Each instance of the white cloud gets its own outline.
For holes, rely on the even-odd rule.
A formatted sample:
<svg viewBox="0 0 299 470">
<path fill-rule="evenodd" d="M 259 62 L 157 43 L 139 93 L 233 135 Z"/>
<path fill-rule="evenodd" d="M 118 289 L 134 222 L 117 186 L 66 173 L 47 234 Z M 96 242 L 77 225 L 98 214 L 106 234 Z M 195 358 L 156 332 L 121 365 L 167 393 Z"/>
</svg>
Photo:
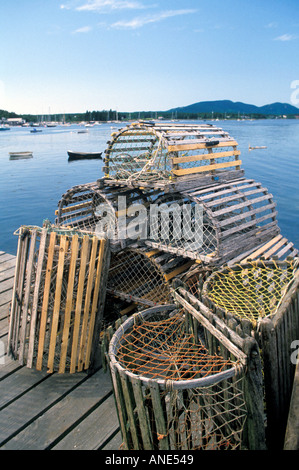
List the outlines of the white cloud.
<svg viewBox="0 0 299 470">
<path fill-rule="evenodd" d="M 87 0 L 87 3 L 77 7 L 76 10 L 81 11 L 91 11 L 102 12 L 114 10 L 133 9 L 142 9 L 147 8 L 143 4 L 138 1 L 132 0 Z"/>
<path fill-rule="evenodd" d="M 119 21 L 111 25 L 112 28 L 121 29 L 136 29 L 150 23 L 155 23 L 171 17 L 177 16 L 181 15 L 194 13 L 197 10 L 186 9 L 184 10 L 170 10 L 158 13 L 154 15 L 150 15 L 142 17 L 137 17 L 131 20 L 127 21 L 123 20 L 124 21 Z"/>
<path fill-rule="evenodd" d="M 85 27 L 78 28 L 77 30 L 73 31 L 73 34 L 82 33 L 87 33 L 91 31 L 92 29 L 93 28 L 89 26 L 85 26 Z"/>
<path fill-rule="evenodd" d="M 286 42 L 284 41 L 289 41 L 297 39 L 297 36 L 292 34 L 285 34 L 275 38 L 275 40 L 281 41 Z"/>
</svg>

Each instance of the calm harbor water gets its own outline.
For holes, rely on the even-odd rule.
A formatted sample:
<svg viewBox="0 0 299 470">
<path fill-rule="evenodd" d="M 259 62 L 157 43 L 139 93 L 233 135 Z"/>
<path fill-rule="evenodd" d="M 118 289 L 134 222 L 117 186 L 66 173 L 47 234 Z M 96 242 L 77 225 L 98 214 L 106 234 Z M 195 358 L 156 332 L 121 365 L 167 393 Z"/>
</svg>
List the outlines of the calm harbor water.
<svg viewBox="0 0 299 470">
<path fill-rule="evenodd" d="M 84 128 L 77 126 L 58 126 L 54 128 L 42 128 L 42 132 L 34 134 L 30 133 L 30 128 L 13 128 L 9 131 L 0 132 L 0 159 L 1 163 L 0 184 L 0 250 L 16 255 L 17 237 L 12 233 L 22 225 L 41 225 L 46 218 L 54 222 L 58 202 L 65 191 L 75 185 L 94 181 L 103 176 L 101 160 L 95 160 L 68 162 L 67 150 L 80 151 L 104 151 L 111 134 L 114 130 L 111 126 L 121 128 L 125 124 L 112 124 L 108 123 L 88 128 L 88 133 L 77 133 Z M 278 209 L 278 222 L 283 235 L 299 248 L 299 120 L 258 120 L 256 121 L 221 121 L 213 123 L 227 131 L 238 141 L 246 176 L 262 183 L 272 193 Z M 33 158 L 26 160 L 9 160 L 9 151 L 33 151 Z M 249 146 L 266 146 L 267 149 L 248 151 Z"/>
</svg>

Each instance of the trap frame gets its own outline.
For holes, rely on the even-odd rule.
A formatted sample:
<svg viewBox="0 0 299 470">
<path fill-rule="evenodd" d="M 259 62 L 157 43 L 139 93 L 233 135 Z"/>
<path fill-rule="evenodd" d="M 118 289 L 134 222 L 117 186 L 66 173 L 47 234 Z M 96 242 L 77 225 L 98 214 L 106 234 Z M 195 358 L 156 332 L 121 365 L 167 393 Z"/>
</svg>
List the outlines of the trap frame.
<svg viewBox="0 0 299 470">
<path fill-rule="evenodd" d="M 151 246 L 194 259 L 198 259 L 207 264 L 222 264 L 250 249 L 253 249 L 275 237 L 280 232 L 276 218 L 277 214 L 276 205 L 273 201 L 273 197 L 265 187 L 251 179 L 242 178 L 231 182 L 214 184 L 208 187 L 194 189 L 178 193 L 167 193 L 156 199 L 155 203 L 159 209 L 159 216 L 155 220 L 156 226 L 150 228 L 155 236 L 150 235 L 146 243 Z"/>
<path fill-rule="evenodd" d="M 266 261 L 262 259 L 230 266 L 226 266 L 219 270 L 215 270 L 212 274 L 198 271 L 180 283 L 176 280 L 174 284 L 175 291 L 174 298 L 178 297 L 185 307 L 201 309 L 206 313 L 207 318 L 212 315 L 215 321 L 221 321 L 237 334 L 241 338 L 254 337 L 258 345 L 262 359 L 264 398 L 267 420 L 267 444 L 269 448 L 282 448 L 294 375 L 295 366 L 291 363 L 292 344 L 299 336 L 299 281 L 298 258 L 289 257 L 284 260 L 271 259 Z"/>
<path fill-rule="evenodd" d="M 217 449 L 264 448 L 263 434 L 250 435 L 248 427 L 255 418 L 254 425 L 260 424 L 262 417 L 258 416 L 257 409 L 251 411 L 251 403 L 246 401 L 251 383 L 249 368 L 251 354 L 255 346 L 254 340 L 246 340 L 248 356 L 222 333 L 218 331 L 205 319 L 203 324 L 198 315 L 189 314 L 187 310 L 175 309 L 173 305 L 150 308 L 132 316 L 121 325 L 112 338 L 109 348 L 109 363 L 113 382 L 113 386 L 123 439 L 124 448 L 138 450 L 208 450 Z"/>
<path fill-rule="evenodd" d="M 97 360 L 98 339 L 105 300 L 107 276 L 110 256 L 109 243 L 89 234 L 68 232 L 50 226 L 42 228 L 22 225 L 18 231 L 18 249 L 15 276 L 11 306 L 8 342 L 8 353 L 21 364 L 39 370 L 45 369 L 49 372 L 70 373 L 92 370 Z"/>
<path fill-rule="evenodd" d="M 141 121 L 132 124 L 111 135 L 111 139 L 105 152 L 104 183 L 121 185 L 154 187 L 163 189 L 174 187 L 180 190 L 194 185 L 194 181 L 206 184 L 242 176 L 245 172 L 239 168 L 242 163 L 239 157 L 241 152 L 237 150 L 237 142 L 222 129 L 208 124 L 190 124 L 147 122 Z"/>
</svg>

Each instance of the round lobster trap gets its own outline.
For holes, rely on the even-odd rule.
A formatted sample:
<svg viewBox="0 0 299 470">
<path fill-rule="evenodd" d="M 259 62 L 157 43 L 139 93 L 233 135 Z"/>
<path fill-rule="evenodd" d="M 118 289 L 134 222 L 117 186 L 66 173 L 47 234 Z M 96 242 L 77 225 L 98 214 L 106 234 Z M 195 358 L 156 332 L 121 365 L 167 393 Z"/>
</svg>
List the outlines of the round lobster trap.
<svg viewBox="0 0 299 470">
<path fill-rule="evenodd" d="M 88 232 L 97 233 L 98 236 L 111 239 L 111 250 L 116 251 L 135 241 L 134 234 L 129 231 L 131 222 L 137 216 L 134 214 L 142 209 L 145 213 L 155 195 L 155 191 L 143 191 L 138 188 L 113 188 L 108 186 L 104 187 L 98 182 L 93 182 L 85 184 L 79 185 L 70 188 L 61 198 L 56 211 L 56 218 L 55 222 L 57 226 Z"/>
<path fill-rule="evenodd" d="M 298 258 L 292 258 L 284 261 L 274 260 L 263 260 L 253 261 L 242 264 L 225 267 L 218 271 L 213 272 L 204 283 L 202 291 L 202 299 L 220 314 L 236 318 L 240 323 L 242 319 L 249 320 L 255 329 L 260 321 L 268 317 L 274 316 L 294 279 L 295 274 L 299 267 Z"/>
<path fill-rule="evenodd" d="M 111 139 L 105 152 L 105 179 L 120 183 L 124 182 L 129 185 L 140 184 L 153 184 L 157 182 L 167 183 L 172 182 L 187 182 L 191 180 L 206 182 L 220 181 L 224 178 L 233 178 L 240 177 L 244 172 L 240 170 L 241 160 L 239 160 L 240 153 L 237 149 L 237 142 L 222 129 L 208 124 L 187 124 L 154 122 L 145 122 L 141 121 L 132 124 L 112 134 Z"/>
<path fill-rule="evenodd" d="M 208 264 L 222 264 L 251 248 L 252 249 L 269 240 L 279 233 L 279 229 L 276 217 L 277 213 L 275 209 L 276 205 L 267 189 L 253 180 L 240 179 L 235 181 L 210 186 L 204 189 L 195 189 L 178 193 L 167 193 L 156 199 L 149 216 L 150 224 L 149 237 L 146 243 L 151 246 L 194 259 L 198 259 Z"/>
<path fill-rule="evenodd" d="M 271 449 L 282 448 L 283 444 L 295 370 L 294 362 L 290 360 L 293 346 L 298 339 L 299 331 L 299 258 L 290 256 L 283 260 L 275 259 L 259 259 L 229 266 L 225 266 L 221 269 L 208 273 L 193 270 L 192 274 L 174 282 L 174 297 L 184 308 L 192 310 L 199 310 L 219 328 L 232 330 L 231 337 L 236 336 L 239 342 L 254 338 L 258 346 L 258 351 L 262 358 L 261 367 L 262 376 L 258 379 L 263 385 L 262 403 L 267 420 L 266 432 L 267 446 Z"/>
<path fill-rule="evenodd" d="M 132 316 L 121 325 L 112 338 L 109 348 L 110 367 L 121 429 L 125 449 L 144 450 L 229 450 L 241 448 L 243 430 L 247 412 L 242 387 L 244 375 L 244 356 L 232 358 L 227 349 L 223 357 L 219 352 L 209 350 L 205 343 L 205 329 L 197 322 L 191 321 L 187 314 L 182 311 L 174 310 L 173 306 L 151 308 Z"/>
<path fill-rule="evenodd" d="M 187 271 L 194 263 L 193 259 L 186 261 L 185 257 L 180 257 L 154 249 L 150 251 L 147 247 L 141 246 L 128 248 L 117 253 L 112 253 L 107 285 L 107 292 L 115 296 L 128 301 L 151 306 L 170 303 L 172 297 L 171 283 L 175 276 Z"/>
<path fill-rule="evenodd" d="M 106 241 L 82 232 L 72 233 L 51 227 L 23 227 L 18 230 L 19 237 L 15 278 L 11 306 L 8 345 L 8 353 L 21 364 L 39 370 L 45 370 L 49 372 L 70 373 L 78 372 L 92 368 L 96 360 L 96 354 L 106 292 L 106 283 L 110 254 Z"/>
</svg>

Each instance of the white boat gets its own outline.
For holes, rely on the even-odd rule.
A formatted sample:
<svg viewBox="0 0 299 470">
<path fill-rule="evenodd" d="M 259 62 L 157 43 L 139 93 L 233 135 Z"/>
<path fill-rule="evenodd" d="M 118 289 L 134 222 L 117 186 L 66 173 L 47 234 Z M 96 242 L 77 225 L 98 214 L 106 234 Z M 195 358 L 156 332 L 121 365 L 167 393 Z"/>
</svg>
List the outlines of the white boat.
<svg viewBox="0 0 299 470">
<path fill-rule="evenodd" d="M 33 152 L 27 151 L 23 151 L 25 152 L 9 152 L 9 156 L 10 160 L 21 159 L 25 159 L 34 157 L 33 156 Z"/>
</svg>

